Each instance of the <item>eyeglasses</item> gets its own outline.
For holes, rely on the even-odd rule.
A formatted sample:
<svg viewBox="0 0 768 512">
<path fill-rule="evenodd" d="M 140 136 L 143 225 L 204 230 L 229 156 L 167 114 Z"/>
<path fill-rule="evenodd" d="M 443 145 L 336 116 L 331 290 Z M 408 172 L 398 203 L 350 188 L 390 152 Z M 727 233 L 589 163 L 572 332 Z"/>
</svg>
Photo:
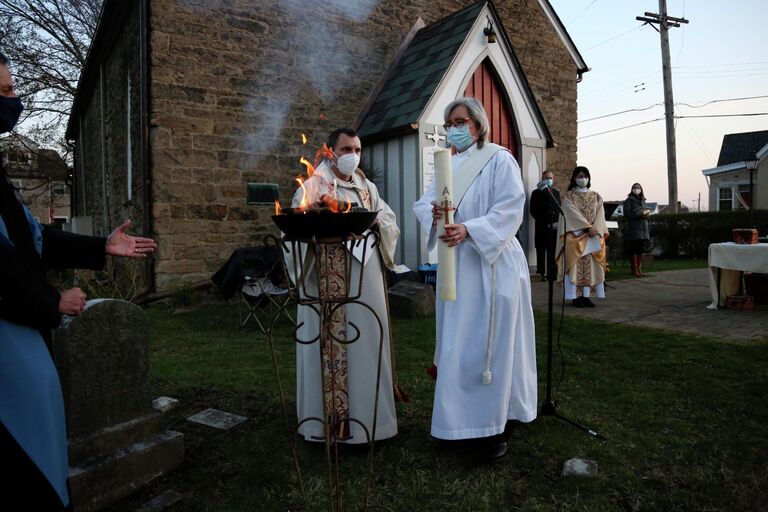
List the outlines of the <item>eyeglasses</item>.
<svg viewBox="0 0 768 512">
<path fill-rule="evenodd" d="M 452 127 L 455 127 L 460 128 L 467 124 L 468 122 L 473 120 L 470 118 L 460 118 L 448 122 L 442 125 L 445 130 L 447 130 Z"/>
</svg>

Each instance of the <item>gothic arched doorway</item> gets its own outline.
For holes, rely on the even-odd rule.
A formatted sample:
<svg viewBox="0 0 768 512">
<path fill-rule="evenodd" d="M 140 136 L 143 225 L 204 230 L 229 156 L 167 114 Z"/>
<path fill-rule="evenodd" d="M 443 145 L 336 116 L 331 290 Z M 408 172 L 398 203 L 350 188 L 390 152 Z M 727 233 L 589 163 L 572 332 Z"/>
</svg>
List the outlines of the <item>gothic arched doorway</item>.
<svg viewBox="0 0 768 512">
<path fill-rule="evenodd" d="M 465 90 L 463 95 L 473 97 L 481 101 L 489 117 L 490 128 L 489 141 L 508 148 L 517 160 L 518 156 L 517 138 L 515 131 L 514 118 L 502 84 L 490 60 L 486 57 L 474 72 Z"/>
</svg>

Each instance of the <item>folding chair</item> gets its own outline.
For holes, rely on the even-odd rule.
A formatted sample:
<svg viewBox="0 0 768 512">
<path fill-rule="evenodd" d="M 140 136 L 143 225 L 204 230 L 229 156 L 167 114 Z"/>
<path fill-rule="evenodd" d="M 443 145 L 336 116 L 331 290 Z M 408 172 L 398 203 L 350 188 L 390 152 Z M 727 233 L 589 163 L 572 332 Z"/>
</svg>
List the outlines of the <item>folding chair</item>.
<svg viewBox="0 0 768 512">
<path fill-rule="evenodd" d="M 227 261 L 211 278 L 221 291 L 222 298 L 228 300 L 239 294 L 238 309 L 240 325 L 244 327 L 251 320 L 255 321 L 262 333 L 266 334 L 267 327 L 277 313 L 290 299 L 289 291 L 280 287 L 286 277 L 282 265 L 282 253 L 276 246 L 254 246 L 235 249 Z M 282 313 L 294 324 L 294 319 L 286 309 Z"/>
<path fill-rule="evenodd" d="M 281 288 L 272 283 L 268 272 L 260 276 L 245 275 L 240 291 L 239 313 L 241 322 L 240 326 L 244 327 L 251 318 L 256 323 L 263 334 L 267 333 L 267 327 L 278 312 L 285 317 L 294 325 L 295 321 L 287 309 L 283 309 L 290 299 L 289 290 Z"/>
</svg>

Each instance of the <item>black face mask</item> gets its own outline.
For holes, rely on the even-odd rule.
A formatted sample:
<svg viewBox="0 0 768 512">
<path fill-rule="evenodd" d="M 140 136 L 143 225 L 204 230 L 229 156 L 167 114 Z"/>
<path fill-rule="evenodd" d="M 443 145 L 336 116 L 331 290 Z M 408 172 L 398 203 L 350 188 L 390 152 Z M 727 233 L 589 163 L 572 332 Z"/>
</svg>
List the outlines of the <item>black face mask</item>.
<svg viewBox="0 0 768 512">
<path fill-rule="evenodd" d="M 15 126 L 24 108 L 19 97 L 8 97 L 0 96 L 0 133 L 10 132 Z"/>
</svg>

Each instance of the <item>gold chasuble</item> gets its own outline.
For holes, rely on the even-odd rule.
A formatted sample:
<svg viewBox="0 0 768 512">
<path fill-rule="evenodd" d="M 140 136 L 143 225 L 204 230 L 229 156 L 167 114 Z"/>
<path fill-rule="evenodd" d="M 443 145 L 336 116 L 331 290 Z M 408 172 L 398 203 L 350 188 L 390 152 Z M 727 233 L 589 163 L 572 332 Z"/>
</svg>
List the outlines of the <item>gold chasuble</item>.
<svg viewBox="0 0 768 512">
<path fill-rule="evenodd" d="M 563 194 L 562 205 L 565 223 L 562 218 L 559 223 L 556 259 L 558 266 L 558 282 L 562 281 L 566 272 L 570 280 L 579 290 L 583 287 L 592 287 L 605 281 L 606 259 L 606 249 L 604 236 L 608 231 L 605 220 L 603 202 L 599 194 L 587 189 L 572 189 Z M 588 232 L 590 228 L 594 228 L 599 236 L 590 237 Z"/>
</svg>

